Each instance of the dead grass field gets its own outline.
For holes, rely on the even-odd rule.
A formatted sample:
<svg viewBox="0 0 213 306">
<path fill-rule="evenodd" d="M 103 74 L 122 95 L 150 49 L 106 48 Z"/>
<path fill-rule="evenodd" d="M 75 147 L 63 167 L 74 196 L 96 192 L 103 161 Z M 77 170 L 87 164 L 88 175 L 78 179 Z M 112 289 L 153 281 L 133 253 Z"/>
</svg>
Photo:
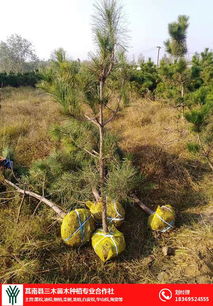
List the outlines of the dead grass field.
<svg viewBox="0 0 213 306">
<path fill-rule="evenodd" d="M 16 222 L 18 209 L 21 200 L 20 196 L 1 187 L 0 200 L 0 281 L 10 283 L 34 282 L 61 283 L 210 283 L 212 279 L 212 230 L 213 176 L 205 162 L 190 154 L 186 148 L 186 144 L 192 137 L 184 120 L 178 119 L 178 111 L 157 102 L 146 102 L 135 98 L 131 106 L 126 108 L 110 126 L 120 135 L 120 144 L 123 150 L 133 155 L 135 164 L 139 167 L 145 177 L 140 198 L 148 205 L 154 209 L 159 204 L 173 204 L 177 213 L 177 221 L 175 231 L 157 236 L 146 227 L 147 217 L 143 211 L 133 205 L 126 207 L 127 217 L 121 229 L 125 236 L 127 247 L 121 256 L 105 264 L 101 263 L 89 245 L 76 249 L 72 249 L 64 245 L 60 237 L 60 227 L 53 213 L 46 207 L 37 214 L 32 214 L 37 204 L 30 198 L 25 199 L 20 218 L 19 223 Z M 34 160 L 45 158 L 54 148 L 48 132 L 52 124 L 66 120 L 60 112 L 58 107 L 49 97 L 39 90 L 24 88 L 18 89 L 4 89 L 1 94 L 0 123 L 0 150 L 7 144 L 14 148 L 16 159 L 22 167 L 29 167 Z M 172 248 L 174 254 L 166 257 L 161 250 L 166 246 Z"/>
</svg>

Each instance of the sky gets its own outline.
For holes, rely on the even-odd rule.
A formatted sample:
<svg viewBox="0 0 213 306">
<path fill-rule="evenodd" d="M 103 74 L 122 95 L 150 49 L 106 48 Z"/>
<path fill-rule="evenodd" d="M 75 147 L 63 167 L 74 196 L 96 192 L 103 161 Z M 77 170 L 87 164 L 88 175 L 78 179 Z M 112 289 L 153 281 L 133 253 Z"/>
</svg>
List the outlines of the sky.
<svg viewBox="0 0 213 306">
<path fill-rule="evenodd" d="M 94 44 L 91 27 L 92 23 L 92 15 L 94 12 L 94 0 L 0 0 L 0 8 L 1 12 L 0 25 L 0 40 L 5 41 L 9 35 L 16 33 L 32 42 L 37 55 L 42 59 L 48 59 L 53 50 L 61 47 L 65 49 L 70 57 L 74 59 L 80 58 L 82 60 L 87 59 L 89 52 L 94 50 Z M 190 16 L 187 42 L 188 46 L 188 54 L 189 58 L 194 52 L 201 52 L 207 47 L 213 50 L 213 37 L 212 33 L 213 25 L 213 0 L 118 0 L 122 4 L 128 30 L 129 40 L 129 44 L 128 55 L 129 59 L 136 59 L 142 55 L 147 59 L 149 57 L 156 61 L 157 53 L 157 46 L 162 46 L 161 53 L 162 57 L 164 53 L 163 43 L 168 37 L 168 24 L 177 20 L 178 15 L 182 14 Z"/>
</svg>

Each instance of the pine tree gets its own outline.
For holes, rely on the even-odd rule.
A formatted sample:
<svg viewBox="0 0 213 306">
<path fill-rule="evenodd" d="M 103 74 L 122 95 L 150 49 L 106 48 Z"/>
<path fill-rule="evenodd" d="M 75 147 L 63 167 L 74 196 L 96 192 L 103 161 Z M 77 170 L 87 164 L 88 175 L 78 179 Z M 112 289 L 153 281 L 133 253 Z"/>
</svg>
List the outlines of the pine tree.
<svg viewBox="0 0 213 306">
<path fill-rule="evenodd" d="M 187 62 L 184 57 L 187 52 L 186 36 L 186 32 L 189 25 L 188 20 L 190 18 L 184 15 L 180 15 L 177 22 L 170 23 L 168 26 L 168 31 L 171 38 L 164 42 L 166 49 L 167 53 L 171 55 L 174 60 L 173 63 L 167 63 L 164 61 L 161 62 L 160 72 L 162 79 L 166 80 L 169 84 L 171 88 L 170 92 L 171 92 L 177 105 L 181 107 L 182 111 L 182 117 L 183 117 L 185 106 L 185 92 L 190 79 L 189 80 L 189 75 L 188 71 Z M 161 83 L 157 90 L 158 92 L 160 86 L 160 91 L 166 92 L 167 90 L 166 88 L 162 88 L 163 84 Z"/>
<path fill-rule="evenodd" d="M 184 56 L 187 52 L 186 37 L 186 32 L 189 25 L 188 21 L 189 19 L 190 18 L 184 15 L 180 15 L 177 22 L 170 23 L 168 26 L 168 29 L 170 37 L 165 43 L 166 51 L 176 59 L 177 59 Z"/>
<path fill-rule="evenodd" d="M 83 122 L 87 121 L 95 126 L 98 130 L 98 148 L 90 150 L 86 149 L 86 151 L 94 160 L 98 161 L 99 175 L 99 193 L 103 205 L 102 222 L 104 231 L 108 232 L 107 218 L 106 213 L 106 184 L 108 171 L 106 163 L 107 158 L 106 149 L 107 135 L 106 126 L 115 118 L 117 114 L 127 101 L 126 88 L 126 73 L 125 75 L 126 64 L 125 60 L 126 42 L 125 30 L 122 25 L 122 11 L 115 0 L 104 0 L 95 4 L 95 14 L 93 17 L 93 29 L 94 37 L 97 48 L 96 53 L 91 55 L 91 60 L 89 64 L 83 64 L 73 61 L 68 61 L 63 50 L 56 51 L 56 56 L 49 68 L 43 72 L 44 81 L 40 82 L 40 86 L 55 97 L 56 101 L 62 105 L 65 113 L 76 120 Z M 119 84 L 117 91 L 112 85 L 112 80 L 115 73 Z M 85 147 L 78 145 L 72 137 L 72 140 L 78 148 L 85 151 Z"/>
</svg>

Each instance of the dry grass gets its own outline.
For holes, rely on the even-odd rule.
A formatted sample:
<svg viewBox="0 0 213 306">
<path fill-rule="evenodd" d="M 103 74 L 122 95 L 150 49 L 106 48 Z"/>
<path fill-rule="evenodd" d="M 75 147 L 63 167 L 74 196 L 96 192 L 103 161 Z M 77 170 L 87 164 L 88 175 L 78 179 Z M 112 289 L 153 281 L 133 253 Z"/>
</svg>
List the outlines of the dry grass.
<svg viewBox="0 0 213 306">
<path fill-rule="evenodd" d="M 48 132 L 51 125 L 60 121 L 62 117 L 59 112 L 59 108 L 57 104 L 52 101 L 48 96 L 39 90 L 33 90 L 29 88 L 16 89 L 3 89 L 1 94 L 3 98 L 1 102 L 0 115 L 1 119 L 0 134 L 0 150 L 6 146 L 12 147 L 15 152 L 17 161 L 20 165 L 29 166 L 33 160 L 36 160 L 48 156 L 53 147 Z"/>
<path fill-rule="evenodd" d="M 174 231 L 161 235 L 156 235 L 147 228 L 147 217 L 142 210 L 132 205 L 126 207 L 127 218 L 121 228 L 126 237 L 127 247 L 121 256 L 103 265 L 89 245 L 76 249 L 72 249 L 63 244 L 60 237 L 60 227 L 54 218 L 54 214 L 46 207 L 40 209 L 34 217 L 33 212 L 37 204 L 34 200 L 26 198 L 20 216 L 20 222 L 16 224 L 17 213 L 21 198 L 13 193 L 4 193 L 5 189 L 1 186 L 0 235 L 0 282 L 96 283 L 210 283 L 212 279 L 211 239 L 212 235 L 211 229 L 213 193 L 213 177 L 205 163 L 190 155 L 186 148 L 186 144 L 192 137 L 188 132 L 186 123 L 178 118 L 178 112 L 157 102 L 138 101 L 121 113 L 118 120 L 112 123 L 111 127 L 119 133 L 121 139 L 120 143 L 123 150 L 132 154 L 136 164 L 141 170 L 145 176 L 140 195 L 145 203 L 154 208 L 159 204 L 173 204 L 177 212 L 177 225 Z M 48 131 L 52 123 L 64 120 L 57 107 L 49 98 L 38 90 L 26 89 L 5 90 L 0 112 L 1 120 L 0 139 L 1 147 L 6 142 L 13 146 L 18 162 L 25 167 L 29 167 L 32 161 L 49 155 L 53 147 Z M 174 256 L 164 256 L 161 248 L 165 246 L 171 247 L 174 251 Z"/>
<path fill-rule="evenodd" d="M 193 135 L 189 132 L 187 123 L 183 120 L 179 118 L 179 114 L 177 110 L 166 106 L 158 102 L 147 102 L 142 100 L 135 103 L 121 114 L 119 119 L 113 122 L 111 128 L 119 132 L 121 140 L 120 144 L 123 150 L 133 155 L 135 159 L 135 163 L 146 177 L 146 182 L 152 185 L 152 190 L 144 191 L 142 195 L 147 203 L 151 205 L 170 203 L 174 205 L 183 206 L 195 205 L 197 196 L 198 206 L 200 202 L 199 193 L 199 184 L 196 184 L 210 171 L 203 161 L 198 161 L 197 158 L 189 153 L 186 146 L 187 142 L 193 141 Z"/>
</svg>

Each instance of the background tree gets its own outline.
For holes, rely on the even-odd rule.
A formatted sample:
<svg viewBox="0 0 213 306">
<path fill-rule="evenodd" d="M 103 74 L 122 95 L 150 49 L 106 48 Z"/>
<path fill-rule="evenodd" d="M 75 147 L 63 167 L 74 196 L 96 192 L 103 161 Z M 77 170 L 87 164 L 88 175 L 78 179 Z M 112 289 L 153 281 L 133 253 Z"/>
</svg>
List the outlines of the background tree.
<svg viewBox="0 0 213 306">
<path fill-rule="evenodd" d="M 138 65 L 133 65 L 131 71 L 130 69 L 130 74 L 129 79 L 131 86 L 132 90 L 136 91 L 140 96 L 148 98 L 154 98 L 154 92 L 157 86 L 159 79 L 157 68 L 156 66 L 150 58 L 147 62 L 143 60 L 142 59 Z"/>
<path fill-rule="evenodd" d="M 176 59 L 177 59 L 184 56 L 187 52 L 186 37 L 186 32 L 189 25 L 188 21 L 189 19 L 190 18 L 184 15 L 180 15 L 177 22 L 170 23 L 168 26 L 168 29 L 170 37 L 165 43 L 166 51 L 172 56 Z"/>
<path fill-rule="evenodd" d="M 208 164 L 213 172 L 213 125 L 212 121 L 213 115 L 213 90 L 207 94 L 203 100 L 202 98 L 202 103 L 200 103 L 198 98 L 197 102 L 192 105 L 190 110 L 185 115 L 186 120 L 191 123 L 191 131 L 197 135 L 197 143 L 188 143 L 188 150 L 194 153 L 198 153 L 205 158 Z"/>
<path fill-rule="evenodd" d="M 205 158 L 210 168 L 213 170 L 213 104 L 213 84 L 212 80 L 213 72 L 213 53 L 209 49 L 205 49 L 201 54 L 196 54 L 193 56 L 191 70 L 191 80 L 189 88 L 189 92 L 186 96 L 185 100 L 189 110 L 185 115 L 186 120 L 191 123 L 191 131 L 197 135 L 197 142 L 188 144 L 188 149 L 194 153 L 198 153 L 201 157 Z"/>
<path fill-rule="evenodd" d="M 39 75 L 38 71 L 28 71 L 30 72 L 20 73 L 16 73 L 16 74 L 12 72 L 8 73 L 4 72 L 5 73 L 0 73 L 0 88 L 6 87 L 8 86 L 12 87 L 29 86 L 35 87 L 38 82 L 41 78 L 40 73 Z"/>
<path fill-rule="evenodd" d="M 35 69 L 37 66 L 38 59 L 33 49 L 32 43 L 27 40 L 28 39 L 23 38 L 19 35 L 15 34 L 12 34 L 6 41 L 6 42 L 1 41 L 0 46 L 0 71 L 3 72 L 8 72 L 21 73 L 29 71 Z"/>
<path fill-rule="evenodd" d="M 213 52 L 206 48 L 204 51 L 199 54 L 197 53 L 193 56 L 192 60 L 191 73 L 191 78 L 190 91 L 193 91 L 200 88 L 203 85 L 208 86 L 213 84 Z"/>
<path fill-rule="evenodd" d="M 158 97 L 162 92 L 164 96 L 168 93 L 168 97 L 173 99 L 176 105 L 181 107 L 183 117 L 185 107 L 185 103 L 184 98 L 186 90 L 190 80 L 189 75 L 188 68 L 188 64 L 184 57 L 187 52 L 186 35 L 187 29 L 189 25 L 188 20 L 190 18 L 184 15 L 180 15 L 177 22 L 170 23 L 168 26 L 168 29 L 170 37 L 167 41 L 164 42 L 166 49 L 167 53 L 174 59 L 171 63 L 162 59 L 159 71 L 160 72 L 161 80 L 157 89 Z"/>
<path fill-rule="evenodd" d="M 160 66 L 158 70 L 160 82 L 158 84 L 155 92 L 157 97 L 162 98 L 172 104 L 176 106 L 181 106 L 184 113 L 185 102 L 184 97 L 188 90 L 189 85 L 191 80 L 190 75 L 190 70 L 187 65 L 187 62 L 182 58 L 181 58 L 173 63 L 168 61 L 162 60 Z"/>
</svg>

